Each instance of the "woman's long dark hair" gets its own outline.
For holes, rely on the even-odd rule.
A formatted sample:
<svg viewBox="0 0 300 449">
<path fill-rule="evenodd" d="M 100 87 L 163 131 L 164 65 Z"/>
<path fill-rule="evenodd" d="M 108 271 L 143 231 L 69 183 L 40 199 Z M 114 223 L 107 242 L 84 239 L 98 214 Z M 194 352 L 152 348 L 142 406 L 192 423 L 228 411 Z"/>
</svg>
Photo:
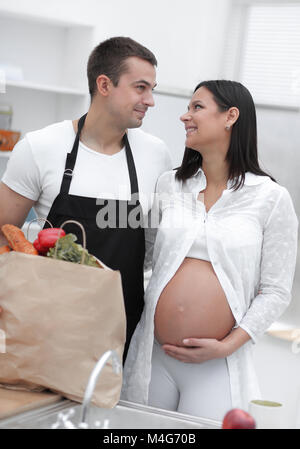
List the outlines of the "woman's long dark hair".
<svg viewBox="0 0 300 449">
<path fill-rule="evenodd" d="M 195 92 L 201 87 L 207 88 L 213 95 L 214 99 L 222 113 L 232 107 L 237 107 L 239 110 L 239 116 L 232 128 L 230 145 L 226 156 L 226 160 L 229 165 L 229 179 L 234 181 L 232 188 L 235 190 L 243 186 L 245 179 L 245 173 L 250 172 L 257 175 L 266 176 L 270 176 L 275 182 L 275 179 L 261 169 L 259 165 L 257 151 L 257 131 L 255 106 L 250 92 L 240 83 L 235 81 L 221 80 L 202 81 L 197 85 L 194 91 Z M 176 170 L 176 179 L 184 181 L 193 176 L 202 165 L 202 157 L 199 152 L 186 146 L 181 166 Z"/>
</svg>

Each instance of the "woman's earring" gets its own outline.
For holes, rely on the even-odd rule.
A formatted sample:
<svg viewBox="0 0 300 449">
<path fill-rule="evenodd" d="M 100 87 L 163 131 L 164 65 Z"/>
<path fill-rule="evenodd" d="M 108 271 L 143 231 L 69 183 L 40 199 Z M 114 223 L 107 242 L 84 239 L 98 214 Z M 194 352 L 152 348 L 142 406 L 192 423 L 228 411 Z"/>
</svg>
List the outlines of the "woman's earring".
<svg viewBox="0 0 300 449">
<path fill-rule="evenodd" d="M 227 130 L 231 129 L 230 128 L 230 125 L 226 125 L 225 128 Z"/>
</svg>

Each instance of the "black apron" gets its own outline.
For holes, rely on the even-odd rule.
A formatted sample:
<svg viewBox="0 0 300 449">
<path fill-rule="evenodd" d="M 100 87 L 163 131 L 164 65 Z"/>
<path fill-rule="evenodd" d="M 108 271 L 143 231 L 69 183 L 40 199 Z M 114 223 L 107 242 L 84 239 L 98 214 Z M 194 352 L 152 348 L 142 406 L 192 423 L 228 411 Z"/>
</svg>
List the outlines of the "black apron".
<svg viewBox="0 0 300 449">
<path fill-rule="evenodd" d="M 126 133 L 122 139 L 126 149 L 126 155 L 131 187 L 131 201 L 93 198 L 69 194 L 73 171 L 75 166 L 81 132 L 87 113 L 78 121 L 78 129 L 71 153 L 67 154 L 65 169 L 61 185 L 60 192 L 54 201 L 47 218 L 54 227 L 60 227 L 63 222 L 70 219 L 78 221 L 83 225 L 86 233 L 86 247 L 90 254 L 94 255 L 111 268 L 120 271 L 121 275 L 127 322 L 126 341 L 124 352 L 123 361 L 125 360 L 130 340 L 141 315 L 144 304 L 144 276 L 143 269 L 145 253 L 145 241 L 144 228 L 142 224 L 142 209 L 138 197 L 138 184 L 134 161 Z M 97 218 L 101 217 L 105 219 L 106 213 L 108 209 L 115 212 L 113 216 L 113 226 L 109 222 L 107 227 L 99 228 L 97 224 Z M 81 228 L 73 224 L 68 224 L 64 226 L 66 233 L 71 232 L 77 236 L 77 242 L 82 244 Z M 131 223 L 134 216 L 134 227 L 128 226 L 128 218 Z M 46 222 L 44 228 L 50 227 Z M 135 227 L 138 220 L 140 225 Z"/>
</svg>

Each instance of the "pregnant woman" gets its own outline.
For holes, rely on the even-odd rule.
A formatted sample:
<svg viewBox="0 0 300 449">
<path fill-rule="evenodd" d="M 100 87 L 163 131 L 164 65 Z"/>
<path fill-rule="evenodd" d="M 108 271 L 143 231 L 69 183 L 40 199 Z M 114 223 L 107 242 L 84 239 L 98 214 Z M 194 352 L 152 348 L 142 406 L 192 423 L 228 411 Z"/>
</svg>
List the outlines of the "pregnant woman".
<svg viewBox="0 0 300 449">
<path fill-rule="evenodd" d="M 248 90 L 240 83 L 222 80 L 201 82 L 196 88 L 189 104 L 187 113 L 180 117 L 186 128 L 186 148 L 181 166 L 174 171 L 164 173 L 158 181 L 152 220 L 159 223 L 154 247 L 152 275 L 145 294 L 145 307 L 131 343 L 124 371 L 123 399 L 192 415 L 221 420 L 229 409 L 237 407 L 247 410 L 249 401 L 260 397 L 252 359 L 252 345 L 282 313 L 289 304 L 296 260 L 298 222 L 289 193 L 259 167 L 257 155 L 256 115 L 253 100 Z"/>
</svg>

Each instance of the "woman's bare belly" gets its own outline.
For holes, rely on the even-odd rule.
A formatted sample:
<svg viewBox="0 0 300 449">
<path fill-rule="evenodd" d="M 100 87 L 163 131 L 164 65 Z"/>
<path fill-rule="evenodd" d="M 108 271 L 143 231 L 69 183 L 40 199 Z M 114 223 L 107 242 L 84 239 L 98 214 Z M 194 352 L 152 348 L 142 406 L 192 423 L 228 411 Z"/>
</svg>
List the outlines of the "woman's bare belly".
<svg viewBox="0 0 300 449">
<path fill-rule="evenodd" d="M 211 338 L 222 339 L 229 333 L 235 323 L 234 318 L 222 288 L 210 262 L 198 259 L 189 258 L 185 258 L 183 262 L 173 277 L 166 286 L 160 296 L 156 308 L 154 320 L 155 328 L 155 338 L 162 344 L 166 343 L 183 346 L 182 340 L 189 337 L 202 338 Z"/>
</svg>

